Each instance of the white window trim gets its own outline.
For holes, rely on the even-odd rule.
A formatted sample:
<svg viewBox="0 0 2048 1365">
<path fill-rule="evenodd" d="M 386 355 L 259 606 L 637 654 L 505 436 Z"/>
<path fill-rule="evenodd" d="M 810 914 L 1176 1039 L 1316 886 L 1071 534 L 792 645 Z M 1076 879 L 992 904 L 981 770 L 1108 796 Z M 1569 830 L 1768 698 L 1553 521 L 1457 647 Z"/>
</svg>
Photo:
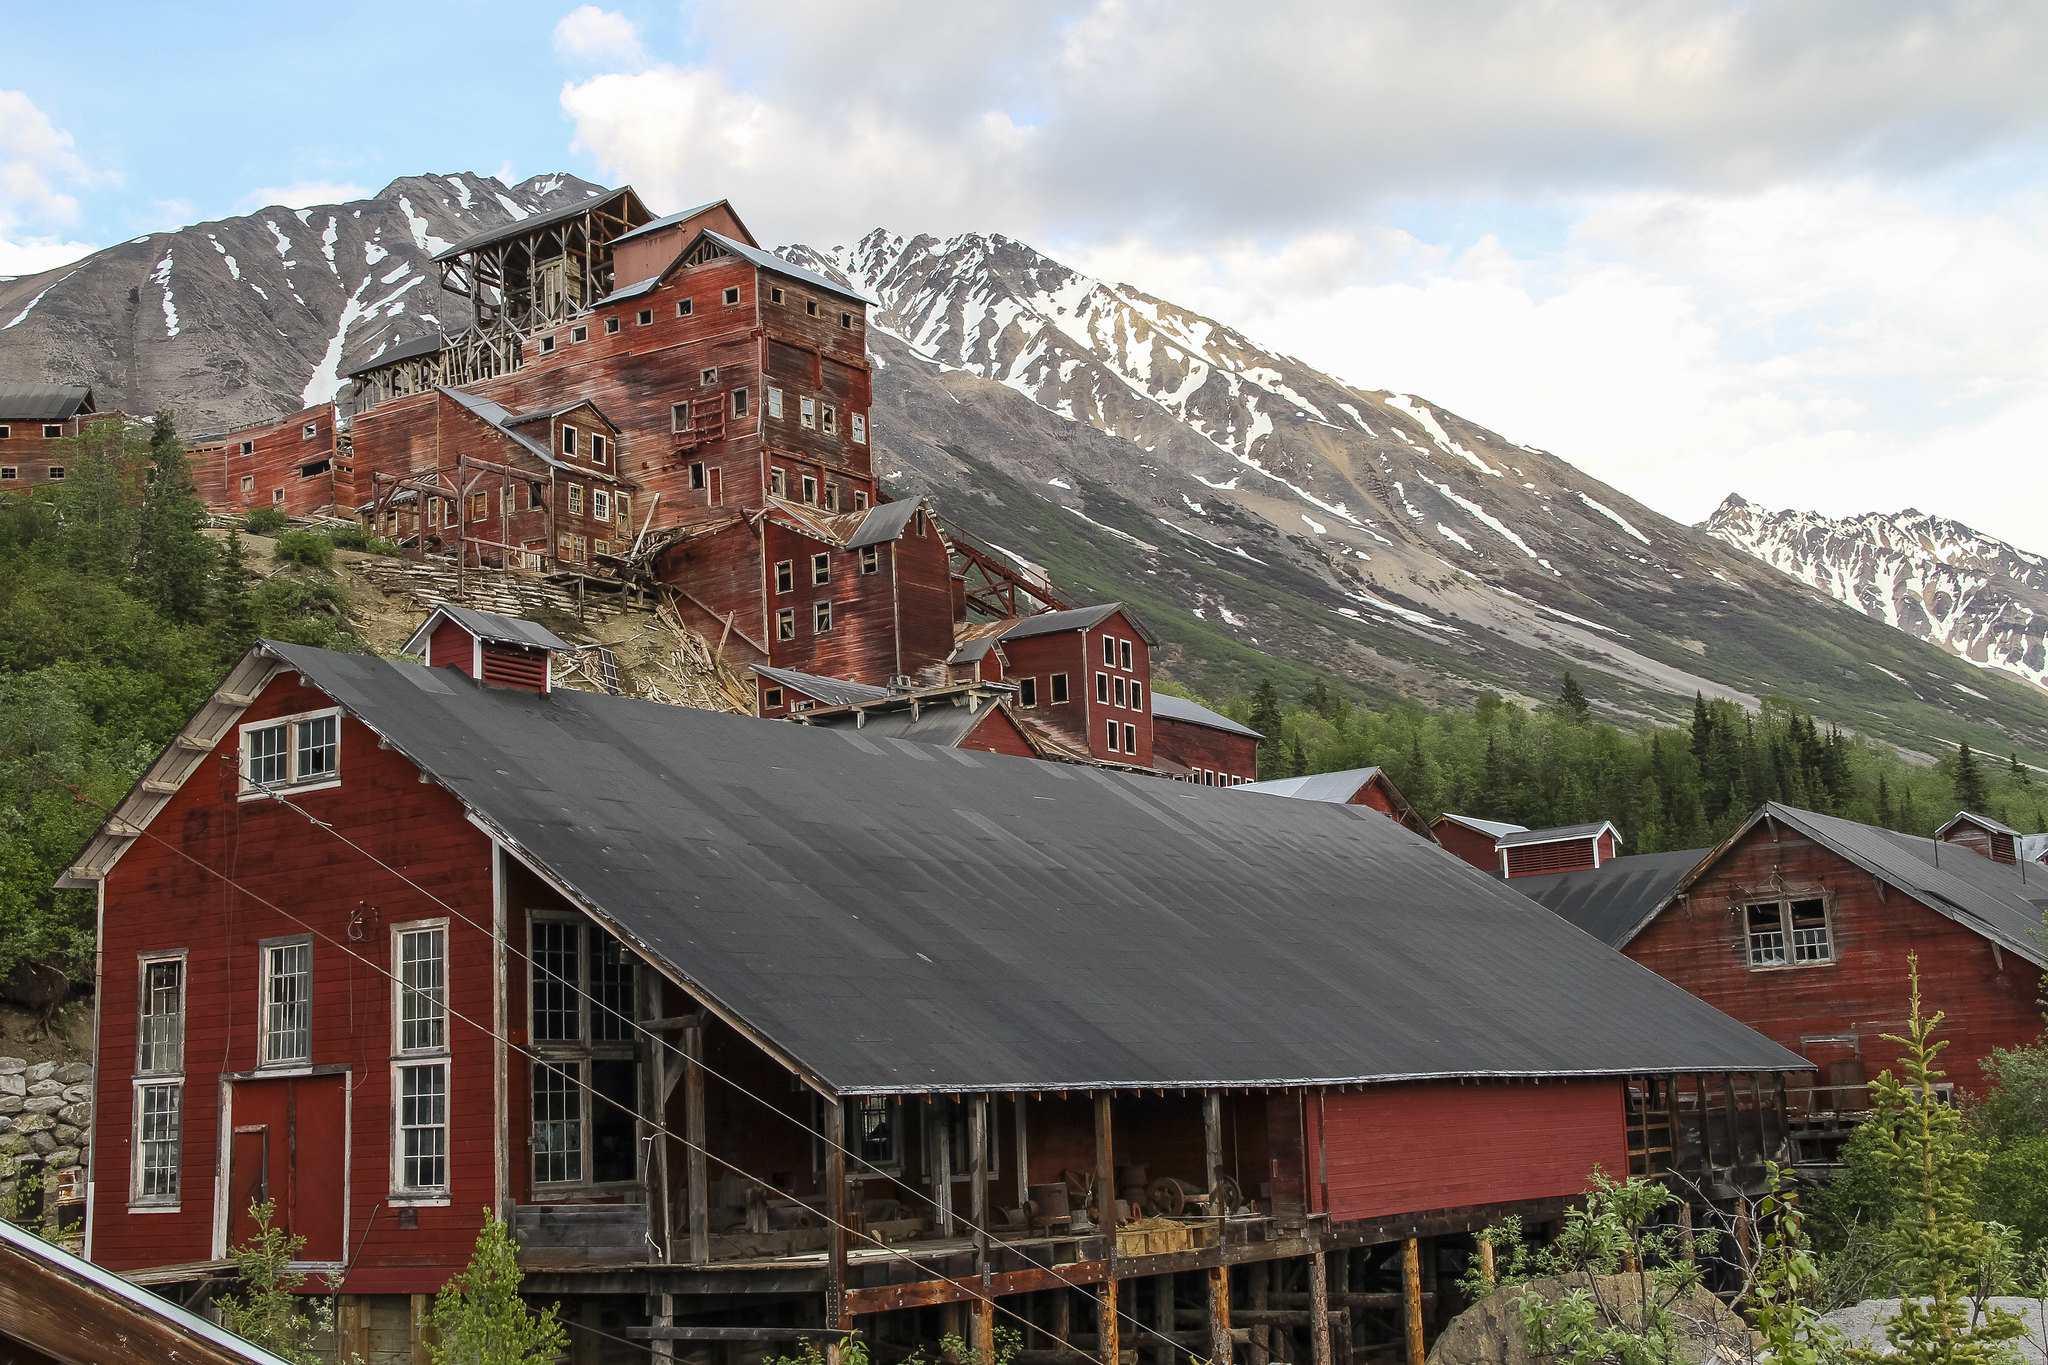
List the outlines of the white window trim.
<svg viewBox="0 0 2048 1365">
<path fill-rule="evenodd" d="M 767 415 L 773 419 L 780 420 L 783 416 L 783 394 L 780 388 L 771 386 L 766 389 L 766 405 Z"/>
<path fill-rule="evenodd" d="M 136 1214 L 175 1214 L 181 1212 L 184 1187 L 182 1176 L 183 1144 L 183 1121 L 186 1113 L 185 1078 L 180 1074 L 140 1076 L 131 1079 L 130 1170 L 127 1211 Z M 143 1170 L 141 1126 L 143 1117 L 141 1094 L 144 1087 L 174 1086 L 178 1092 L 177 1170 L 179 1175 L 177 1195 L 144 1196 L 140 1191 Z"/>
<path fill-rule="evenodd" d="M 187 1006 L 189 995 L 189 949 L 179 949 L 137 953 L 138 1022 L 133 1075 L 138 1079 L 163 1080 L 183 1080 Z M 180 1064 L 176 1071 L 144 1071 L 140 1067 L 142 1038 L 141 1020 L 145 1015 L 148 1002 L 148 973 L 151 965 L 173 961 L 180 964 L 178 1003 Z"/>
<path fill-rule="evenodd" d="M 598 1009 L 591 991 L 592 978 L 591 921 L 588 917 L 558 910 L 529 909 L 527 931 L 524 1011 L 529 1040 L 528 1069 L 539 1063 L 558 1068 L 573 1064 L 577 1069 L 576 1091 L 579 1097 L 579 1136 L 582 1176 L 572 1181 L 542 1181 L 533 1174 L 533 1118 L 530 1088 L 527 1134 L 527 1178 L 533 1191 L 554 1194 L 573 1191 L 611 1192 L 637 1186 L 639 1176 L 619 1181 L 597 1181 L 594 1176 L 596 1096 L 592 1064 L 598 1061 L 632 1059 L 634 1046 L 632 1039 L 600 1041 L 593 1037 L 593 1018 Z M 572 987 L 579 1000 L 579 1037 L 574 1040 L 538 1039 L 533 1036 L 532 991 L 539 969 L 532 955 L 532 925 L 541 921 L 575 926 L 577 937 L 577 975 Z M 635 1100 L 635 1136 L 644 1136 L 647 1124 Z M 633 982 L 636 1011 L 642 983 L 636 963 Z"/>
<path fill-rule="evenodd" d="M 270 1005 L 271 957 L 273 949 L 303 943 L 310 949 L 314 941 L 311 932 L 259 940 L 259 970 L 257 974 L 258 995 L 255 1033 L 256 1047 L 256 1070 L 269 1075 L 311 1074 L 313 1042 L 312 994 L 313 982 L 312 960 L 309 950 L 307 977 L 307 1056 L 272 1061 L 267 1057 L 268 1011 Z"/>
<path fill-rule="evenodd" d="M 1820 890 L 1783 890 L 1743 898 L 1741 929 L 1745 966 L 1748 971 L 1767 973 L 1836 966 L 1841 962 L 1833 914 L 1832 898 Z M 1822 904 L 1823 925 L 1828 935 L 1828 957 L 1805 961 L 1798 960 L 1795 933 L 1792 921 L 1792 907 L 1795 902 L 1817 900 Z M 1777 904 L 1785 961 L 1759 963 L 1754 960 L 1748 909 L 1773 903 Z"/>
<path fill-rule="evenodd" d="M 855 413 L 850 416 L 851 438 L 854 443 L 863 444 L 867 443 L 866 419 L 864 414 Z"/>
<path fill-rule="evenodd" d="M 450 990 L 450 919 L 443 917 L 404 922 L 390 926 L 389 941 L 392 979 L 391 1002 L 391 1056 L 395 1059 L 416 1060 L 447 1056 L 450 1052 L 451 1016 L 448 1001 Z M 402 965 L 400 957 L 400 942 L 403 935 L 437 929 L 442 933 L 442 981 L 443 1042 L 438 1047 L 407 1049 L 403 1047 L 402 983 Z"/>
<path fill-rule="evenodd" d="M 238 731 L 240 801 L 260 800 L 280 792 L 298 793 L 329 789 L 341 785 L 340 767 L 342 759 L 342 709 L 337 706 L 241 724 Z M 335 717 L 335 770 L 332 776 L 308 782 L 296 781 L 298 750 L 295 727 L 300 723 L 326 717 Z M 249 776 L 249 734 L 253 731 L 270 729 L 280 725 L 286 726 L 286 751 L 289 776 L 285 783 L 262 786 L 253 783 Z"/>
<path fill-rule="evenodd" d="M 799 402 L 800 424 L 807 429 L 815 429 L 817 422 L 816 410 L 818 406 L 814 397 L 802 397 Z"/>
<path fill-rule="evenodd" d="M 438 1053 L 418 1053 L 395 1055 L 389 1061 L 390 1126 L 389 1146 L 390 1161 L 388 1205 L 395 1207 L 449 1207 L 452 1201 L 453 1134 L 455 1117 L 452 1057 L 444 1050 Z M 438 1187 L 414 1187 L 403 1184 L 404 1162 L 400 1073 L 402 1069 L 424 1065 L 439 1066 L 444 1074 L 444 1139 L 443 1168 L 450 1181 Z"/>
</svg>

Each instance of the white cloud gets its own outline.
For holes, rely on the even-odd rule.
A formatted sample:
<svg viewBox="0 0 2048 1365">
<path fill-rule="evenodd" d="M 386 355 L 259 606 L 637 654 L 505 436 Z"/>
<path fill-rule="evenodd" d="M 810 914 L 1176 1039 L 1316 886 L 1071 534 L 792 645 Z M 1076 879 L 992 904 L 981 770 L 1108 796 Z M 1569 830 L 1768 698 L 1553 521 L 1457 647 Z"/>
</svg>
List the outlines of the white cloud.
<svg viewBox="0 0 2048 1365">
<path fill-rule="evenodd" d="M 646 61 L 636 25 L 624 15 L 586 3 L 567 14 L 556 25 L 553 35 L 554 51 L 563 59 L 585 65 L 613 63 L 636 67 Z"/>
<path fill-rule="evenodd" d="M 245 214 L 261 208 L 279 206 L 294 209 L 337 204 L 366 197 L 371 193 L 370 189 L 359 184 L 315 179 L 299 181 L 284 185 L 253 189 L 235 202 L 234 213 Z"/>
<path fill-rule="evenodd" d="M 0 278 L 15 277 L 37 274 L 69 264 L 98 249 L 97 245 L 84 242 L 37 238 L 15 241 L 0 238 Z"/>
<path fill-rule="evenodd" d="M 23 92 L 0 89 L 0 276 L 32 275 L 66 264 L 96 249 L 92 244 L 67 239 L 58 233 L 28 231 L 33 227 L 54 228 L 75 223 L 79 206 L 71 191 L 100 180 L 78 154 L 71 135 L 55 125 Z"/>
</svg>

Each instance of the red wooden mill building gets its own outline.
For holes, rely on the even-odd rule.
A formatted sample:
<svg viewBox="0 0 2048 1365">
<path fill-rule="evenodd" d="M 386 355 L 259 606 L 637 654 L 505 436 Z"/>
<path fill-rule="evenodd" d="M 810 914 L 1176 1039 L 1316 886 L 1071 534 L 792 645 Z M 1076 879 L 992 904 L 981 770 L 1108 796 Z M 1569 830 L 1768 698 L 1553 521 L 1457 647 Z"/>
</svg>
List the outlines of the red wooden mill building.
<svg viewBox="0 0 2048 1365">
<path fill-rule="evenodd" d="M 1676 1163 L 1707 1179 L 1735 1180 L 1785 1145 L 1776 1110 L 1661 1117 L 1672 1140 L 1645 1143 L 1645 1097 L 1678 1072 L 1781 1073 L 1802 1061 L 1365 808 L 1249 797 L 1141 775 L 919 743 L 865 725 L 797 726 L 549 687 L 550 667 L 493 684 L 491 649 L 548 653 L 545 633 L 449 611 L 426 632 L 440 668 L 265 642 L 246 656 L 109 820 L 64 880 L 100 892 L 98 1068 L 87 1244 L 95 1262 L 175 1287 L 214 1275 L 253 1197 L 269 1196 L 319 1272 L 337 1277 L 349 1333 L 400 1322 L 465 1261 L 485 1205 L 513 1222 L 536 1296 L 563 1301 L 580 1360 L 713 1355 L 856 1328 L 880 1349 L 1025 1323 L 1028 1351 L 1332 1360 L 1375 1340 L 1419 1354 L 1425 1332 L 1450 1311 L 1460 1236 L 1507 1213 L 1553 1220 L 1591 1172 Z"/>
</svg>

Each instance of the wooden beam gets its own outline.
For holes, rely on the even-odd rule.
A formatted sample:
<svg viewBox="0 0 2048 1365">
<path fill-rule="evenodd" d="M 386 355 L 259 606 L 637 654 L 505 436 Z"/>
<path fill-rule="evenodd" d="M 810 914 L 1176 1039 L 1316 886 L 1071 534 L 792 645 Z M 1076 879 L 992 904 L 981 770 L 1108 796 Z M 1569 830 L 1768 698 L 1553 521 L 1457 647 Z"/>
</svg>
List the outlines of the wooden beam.
<svg viewBox="0 0 2048 1365">
<path fill-rule="evenodd" d="M 708 1158 L 706 1150 L 705 1075 L 702 1063 L 704 1030 L 699 1026 L 684 1032 L 685 1072 L 685 1137 L 687 1145 L 689 1261 L 695 1265 L 710 1261 L 709 1236 Z"/>
<path fill-rule="evenodd" d="M 1209 1349 L 1215 1365 L 1231 1365 L 1233 1358 L 1233 1326 L 1231 1313 L 1229 1271 L 1227 1267 L 1218 1266 L 1207 1273 L 1207 1296 Z"/>
<path fill-rule="evenodd" d="M 1329 1318 L 1330 1313 L 1327 1264 L 1324 1253 L 1317 1251 L 1311 1253 L 1308 1259 L 1310 1336 L 1313 1365 L 1331 1365 L 1332 1360 Z"/>
<path fill-rule="evenodd" d="M 628 1338 L 652 1341 L 710 1341 L 771 1342 L 787 1340 L 836 1340 L 849 1333 L 837 1328 L 761 1326 L 708 1326 L 679 1325 L 675 1326 L 640 1327 L 629 1326 L 622 1330 Z"/>
<path fill-rule="evenodd" d="M 1100 1227 L 1106 1239 L 1106 1269 L 1099 1306 L 1100 1356 L 1106 1365 L 1117 1365 L 1119 1350 L 1119 1326 L 1116 1254 L 1117 1219 L 1111 1098 L 1107 1091 L 1096 1094 L 1094 1107 L 1095 1129 L 1096 1188 Z"/>
<path fill-rule="evenodd" d="M 839 1098 L 823 1097 L 824 1123 L 826 1198 L 827 1279 L 825 1313 L 827 1326 L 843 1330 L 851 1328 L 851 1319 L 845 1310 L 848 1240 L 848 1194 L 845 1144 L 845 1105 Z M 983 1359 L 994 1361 L 991 1353 Z"/>
<path fill-rule="evenodd" d="M 1402 1242 L 1402 1261 L 1404 1296 L 1404 1319 L 1407 1354 L 1407 1365 L 1425 1365 L 1424 1329 L 1419 1240 L 1411 1236 Z"/>
</svg>

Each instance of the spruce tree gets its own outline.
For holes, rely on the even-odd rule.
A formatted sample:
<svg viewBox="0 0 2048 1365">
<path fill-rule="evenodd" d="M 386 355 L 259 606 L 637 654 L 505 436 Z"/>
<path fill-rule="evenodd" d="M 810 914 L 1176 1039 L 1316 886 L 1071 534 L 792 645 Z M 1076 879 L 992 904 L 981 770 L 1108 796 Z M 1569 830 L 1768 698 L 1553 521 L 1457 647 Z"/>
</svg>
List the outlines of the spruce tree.
<svg viewBox="0 0 2048 1365">
<path fill-rule="evenodd" d="M 1573 724 L 1585 724 L 1590 720 L 1591 708 L 1574 676 L 1568 670 L 1564 675 L 1556 708 L 1562 716 Z"/>
<path fill-rule="evenodd" d="M 533 1313 L 519 1296 L 522 1274 L 518 1267 L 516 1249 L 506 1225 L 488 1208 L 469 1264 L 437 1294 L 430 1319 L 439 1339 L 427 1345 L 434 1365 L 507 1365 L 560 1358 L 569 1348 L 568 1332 L 557 1319 L 555 1306 Z"/>
<path fill-rule="evenodd" d="M 1983 774 L 1976 758 L 1966 741 L 1958 744 L 1953 776 L 1955 798 L 1961 809 L 1980 814 L 1987 812 L 1988 800 Z"/>
<path fill-rule="evenodd" d="M 1259 776 L 1264 779 L 1288 776 L 1288 759 L 1283 740 L 1283 719 L 1277 690 L 1269 677 L 1262 678 L 1253 695 L 1248 726 L 1263 736 L 1258 748 Z"/>
<path fill-rule="evenodd" d="M 257 613 L 249 588 L 249 577 L 239 530 L 233 528 L 218 559 L 212 591 L 215 629 L 223 655 L 230 659 L 238 658 L 254 643 L 258 633 Z"/>
<path fill-rule="evenodd" d="M 1881 772 L 1878 777 L 1875 801 L 1875 814 L 1876 822 L 1879 826 L 1889 829 L 1894 827 L 1893 811 L 1887 776 Z"/>
<path fill-rule="evenodd" d="M 1691 727 L 1691 750 L 1694 757 L 1704 767 L 1711 749 L 1713 730 L 1713 715 L 1701 692 L 1696 691 L 1694 712 Z"/>
<path fill-rule="evenodd" d="M 209 598 L 209 580 L 215 557 L 212 543 L 199 531 L 206 514 L 192 483 L 190 466 L 168 411 L 157 413 L 151 441 L 151 467 L 138 513 L 134 574 L 139 595 L 173 619 L 190 622 L 202 618 Z"/>
<path fill-rule="evenodd" d="M 2009 755 L 2009 774 L 2014 785 L 2020 787 L 2026 787 L 2031 785 L 2031 779 L 2028 767 L 2017 758 L 2017 754 L 2014 752 Z"/>
</svg>

